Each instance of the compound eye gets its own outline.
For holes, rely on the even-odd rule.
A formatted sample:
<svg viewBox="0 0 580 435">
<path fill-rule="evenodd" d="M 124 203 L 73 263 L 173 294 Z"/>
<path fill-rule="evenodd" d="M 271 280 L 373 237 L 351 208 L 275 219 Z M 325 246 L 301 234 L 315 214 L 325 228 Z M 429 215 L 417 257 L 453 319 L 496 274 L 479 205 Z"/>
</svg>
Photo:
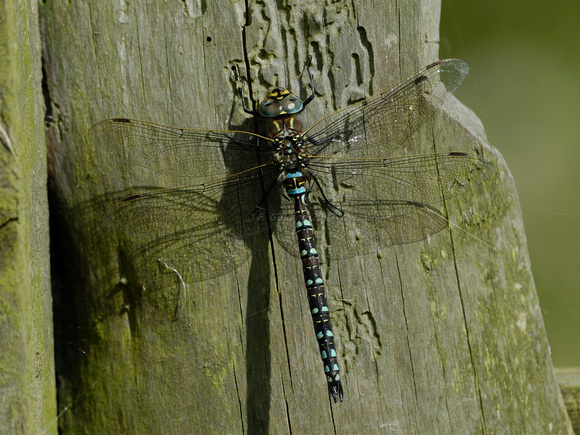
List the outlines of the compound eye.
<svg viewBox="0 0 580 435">
<path fill-rule="evenodd" d="M 277 101 L 273 100 L 264 100 L 260 105 L 259 112 L 260 116 L 270 118 L 278 116 L 282 112 L 282 107 Z"/>
<path fill-rule="evenodd" d="M 283 109 L 286 113 L 290 114 L 294 114 L 299 112 L 301 111 L 303 107 L 303 103 L 302 102 L 299 98 L 295 96 L 292 96 L 285 99 L 284 98 L 283 105 Z"/>
</svg>

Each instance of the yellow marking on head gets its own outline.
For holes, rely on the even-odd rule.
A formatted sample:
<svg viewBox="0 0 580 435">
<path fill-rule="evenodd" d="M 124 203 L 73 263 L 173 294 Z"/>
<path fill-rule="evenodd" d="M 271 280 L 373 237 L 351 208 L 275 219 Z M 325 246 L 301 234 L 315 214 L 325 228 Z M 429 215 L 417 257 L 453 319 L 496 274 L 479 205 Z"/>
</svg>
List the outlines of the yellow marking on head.
<svg viewBox="0 0 580 435">
<path fill-rule="evenodd" d="M 284 98 L 286 96 L 290 94 L 289 90 L 285 88 L 277 88 L 268 93 L 266 98 L 270 98 L 280 100 Z"/>
</svg>

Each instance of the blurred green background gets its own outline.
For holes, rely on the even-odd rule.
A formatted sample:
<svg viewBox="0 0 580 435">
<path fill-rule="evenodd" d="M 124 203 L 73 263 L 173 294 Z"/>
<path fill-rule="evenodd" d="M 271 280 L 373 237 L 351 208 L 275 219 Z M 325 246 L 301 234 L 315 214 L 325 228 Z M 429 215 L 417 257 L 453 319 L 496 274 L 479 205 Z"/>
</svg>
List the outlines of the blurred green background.
<svg viewBox="0 0 580 435">
<path fill-rule="evenodd" d="M 483 122 L 490 143 L 503 154 L 515 179 L 523 214 L 533 273 L 555 366 L 580 366 L 580 95 L 580 1 L 531 2 L 519 0 L 505 1 L 495 0 L 482 2 L 459 0 L 442 0 L 440 58 L 457 57 L 467 60 L 471 67 L 470 74 L 456 94 L 461 101 L 476 112 Z"/>
</svg>

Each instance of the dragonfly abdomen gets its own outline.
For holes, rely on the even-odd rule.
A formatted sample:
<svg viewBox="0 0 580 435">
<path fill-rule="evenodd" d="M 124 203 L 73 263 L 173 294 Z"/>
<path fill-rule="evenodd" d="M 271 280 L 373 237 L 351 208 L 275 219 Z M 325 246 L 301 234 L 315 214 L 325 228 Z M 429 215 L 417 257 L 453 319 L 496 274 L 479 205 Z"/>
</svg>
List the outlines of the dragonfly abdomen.
<svg viewBox="0 0 580 435">
<path fill-rule="evenodd" d="M 288 194 L 294 201 L 296 233 L 297 232 L 300 255 L 303 265 L 303 273 L 308 295 L 309 305 L 317 340 L 319 347 L 330 394 L 336 403 L 337 399 L 343 400 L 343 391 L 340 379 L 337 355 L 325 291 L 324 283 L 319 263 L 319 257 L 314 242 L 312 225 L 305 207 L 305 198 L 306 190 L 304 186 L 306 182 L 304 177 L 299 171 L 287 174 L 284 185 Z"/>
</svg>

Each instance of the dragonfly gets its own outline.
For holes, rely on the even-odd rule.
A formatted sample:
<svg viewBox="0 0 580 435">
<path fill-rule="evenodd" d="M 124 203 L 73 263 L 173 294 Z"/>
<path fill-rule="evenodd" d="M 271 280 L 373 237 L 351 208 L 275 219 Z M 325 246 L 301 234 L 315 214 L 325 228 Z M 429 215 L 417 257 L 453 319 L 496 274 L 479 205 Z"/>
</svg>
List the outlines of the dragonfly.
<svg viewBox="0 0 580 435">
<path fill-rule="evenodd" d="M 151 239 L 156 247 L 182 240 L 201 261 L 190 265 L 190 280 L 208 279 L 245 261 L 247 248 L 235 242 L 265 232 L 275 235 L 286 249 L 294 249 L 301 260 L 312 320 L 330 396 L 335 403 L 344 398 L 337 351 L 314 230 L 324 224 L 329 245 L 340 256 L 354 256 L 367 250 L 422 240 L 446 227 L 448 222 L 437 208 L 438 203 L 461 194 L 483 182 L 492 172 L 492 165 L 478 152 L 415 153 L 407 144 L 415 132 L 436 112 L 463 81 L 469 70 L 468 63 L 459 59 L 445 59 L 430 64 L 390 89 L 339 110 L 304 128 L 298 117 L 315 98 L 314 83 L 309 69 L 311 94 L 304 100 L 284 87 L 272 89 L 254 111 L 242 104 L 245 112 L 258 118 L 265 128 L 259 133 L 237 130 L 188 129 L 123 118 L 105 119 L 91 129 L 92 140 L 114 157 L 125 160 L 128 165 L 143 167 L 157 174 L 167 174 L 172 184 L 130 195 L 110 206 L 102 219 L 107 227 L 135 238 Z M 361 248 L 360 239 L 374 239 Z"/>
</svg>

